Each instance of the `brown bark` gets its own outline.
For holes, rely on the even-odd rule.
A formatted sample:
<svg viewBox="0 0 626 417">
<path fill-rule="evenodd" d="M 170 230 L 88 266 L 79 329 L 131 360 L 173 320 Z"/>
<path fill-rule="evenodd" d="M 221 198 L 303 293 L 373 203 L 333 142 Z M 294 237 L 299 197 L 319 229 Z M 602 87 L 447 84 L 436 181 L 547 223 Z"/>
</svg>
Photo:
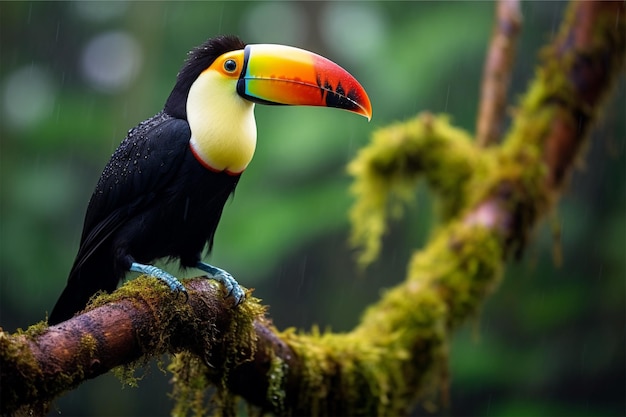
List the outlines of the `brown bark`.
<svg viewBox="0 0 626 417">
<path fill-rule="evenodd" d="M 506 107 L 506 98 L 514 63 L 517 38 L 521 28 L 522 21 L 519 0 L 499 0 L 497 6 L 492 37 L 486 59 L 484 68 L 479 111 L 477 121 L 476 142 L 481 146 L 486 146 L 495 142 L 501 138 Z"/>
<path fill-rule="evenodd" d="M 626 29 L 625 20 L 626 7 L 624 1 L 580 1 L 569 9 L 568 24 L 560 32 L 556 40 L 545 52 L 545 59 L 561 63 L 562 72 L 555 75 L 566 77 L 570 91 L 554 92 L 545 98 L 546 104 L 554 106 L 558 109 L 553 120 L 551 132 L 545 140 L 544 157 L 549 170 L 548 187 L 554 191 L 559 190 L 563 185 L 577 158 L 584 146 L 593 122 L 596 121 L 606 97 L 611 91 L 618 78 L 624 63 L 625 38 L 624 33 Z"/>
</svg>

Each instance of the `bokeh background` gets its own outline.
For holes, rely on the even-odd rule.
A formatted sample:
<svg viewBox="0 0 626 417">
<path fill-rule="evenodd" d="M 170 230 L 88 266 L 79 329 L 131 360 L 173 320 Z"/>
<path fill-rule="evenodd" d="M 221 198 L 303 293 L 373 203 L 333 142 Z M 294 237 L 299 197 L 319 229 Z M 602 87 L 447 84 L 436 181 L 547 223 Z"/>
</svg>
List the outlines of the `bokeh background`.
<svg viewBox="0 0 626 417">
<path fill-rule="evenodd" d="M 350 113 L 317 108 L 281 108 L 257 106 L 258 149 L 231 202 L 227 204 L 210 261 L 228 270 L 267 303 L 276 326 L 308 329 L 313 324 L 339 332 L 353 328 L 365 306 L 402 278 L 411 252 L 425 241 L 435 217 L 426 187 L 417 188 L 415 202 L 405 219 L 392 223 L 381 260 L 361 274 L 354 265 L 354 252 L 347 246 L 350 179 L 344 168 L 375 129 L 425 110 L 449 114 L 457 125 L 473 132 L 483 61 L 491 30 L 494 2 L 214 2 L 0 2 L 0 327 L 10 332 L 44 319 L 63 287 L 78 246 L 85 207 L 102 168 L 129 128 L 160 110 L 188 50 L 211 36 L 224 33 L 238 34 L 248 43 L 283 43 L 323 54 L 351 71 L 369 91 L 375 113 L 371 122 Z M 461 328 L 451 340 L 451 407 L 435 411 L 438 415 L 524 416 L 625 415 L 626 176 L 625 129 L 626 88 L 622 79 L 593 134 L 592 143 L 557 210 L 539 225 L 522 259 L 509 265 L 501 288 L 486 302 L 480 317 Z M 50 415 L 168 415 L 171 409 L 169 376 L 154 366 L 145 368 L 138 389 L 124 386 L 110 374 L 86 383 L 55 402 Z M 531 79 L 540 47 L 556 33 L 566 5 L 562 2 L 524 2 L 524 23 L 510 96 L 513 104 Z M 562 265 L 555 263 L 554 246 L 562 249 Z"/>
</svg>

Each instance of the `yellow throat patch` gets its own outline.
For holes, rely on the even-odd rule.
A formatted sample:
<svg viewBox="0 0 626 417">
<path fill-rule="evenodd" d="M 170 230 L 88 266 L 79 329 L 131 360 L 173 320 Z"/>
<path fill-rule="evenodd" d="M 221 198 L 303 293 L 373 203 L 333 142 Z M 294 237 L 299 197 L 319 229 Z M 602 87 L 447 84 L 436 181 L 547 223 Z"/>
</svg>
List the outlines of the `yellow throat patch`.
<svg viewBox="0 0 626 417">
<path fill-rule="evenodd" d="M 211 66 L 201 74 L 191 86 L 186 104 L 187 116 L 191 131 L 190 146 L 196 158 L 207 168 L 219 172 L 225 171 L 231 174 L 239 174 L 245 169 L 252 159 L 256 145 L 256 126 L 254 114 L 254 103 L 244 99 L 237 94 L 236 89 L 237 78 L 227 77 Z"/>
</svg>

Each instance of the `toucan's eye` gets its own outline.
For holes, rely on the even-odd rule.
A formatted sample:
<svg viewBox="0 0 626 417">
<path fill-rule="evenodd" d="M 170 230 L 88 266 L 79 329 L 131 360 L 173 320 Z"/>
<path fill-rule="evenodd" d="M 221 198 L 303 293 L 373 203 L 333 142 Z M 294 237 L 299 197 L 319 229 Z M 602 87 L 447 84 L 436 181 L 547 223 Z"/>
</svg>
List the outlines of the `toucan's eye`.
<svg viewBox="0 0 626 417">
<path fill-rule="evenodd" d="M 237 67 L 237 64 L 235 60 L 229 59 L 224 62 L 224 68 L 227 72 L 231 72 L 231 73 L 235 71 Z"/>
</svg>

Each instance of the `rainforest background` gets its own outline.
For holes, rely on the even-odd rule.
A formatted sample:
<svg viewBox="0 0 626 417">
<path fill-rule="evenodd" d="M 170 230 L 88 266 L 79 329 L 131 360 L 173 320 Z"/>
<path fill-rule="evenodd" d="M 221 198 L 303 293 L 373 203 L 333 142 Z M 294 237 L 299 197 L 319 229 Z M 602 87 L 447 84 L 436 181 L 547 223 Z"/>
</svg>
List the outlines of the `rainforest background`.
<svg viewBox="0 0 626 417">
<path fill-rule="evenodd" d="M 276 326 L 308 329 L 314 324 L 337 332 L 351 329 L 367 305 L 403 277 L 411 252 L 426 240 L 437 216 L 425 186 L 417 188 L 415 202 L 403 220 L 392 223 L 380 261 L 360 273 L 348 244 L 349 177 L 344 167 L 368 141 L 373 130 L 423 111 L 449 114 L 456 125 L 474 132 L 483 61 L 490 38 L 495 2 L 265 2 L 0 2 L 0 327 L 11 332 L 44 319 L 63 288 L 78 246 L 86 205 L 104 164 L 130 128 L 161 110 L 188 50 L 214 35 L 237 34 L 248 43 L 282 43 L 318 52 L 345 67 L 364 85 L 372 101 L 375 115 L 369 124 L 355 115 L 318 108 L 275 108 L 257 105 L 258 147 L 253 161 L 243 176 L 234 199 L 227 204 L 209 261 L 229 271 L 267 305 Z M 607 416 L 625 414 L 626 288 L 626 86 L 622 78 L 592 135 L 591 144 L 554 214 L 540 224 L 522 258 L 508 266 L 501 287 L 488 299 L 480 316 L 457 332 L 450 345 L 451 405 L 434 415 L 529 416 Z M 110 374 L 88 382 L 58 400 L 50 415 L 168 415 L 172 406 L 168 376 L 155 366 L 146 368 L 137 388 L 124 386 Z M 539 50 L 557 31 L 567 3 L 563 2 L 524 2 L 522 30 L 510 92 L 511 116 L 517 99 L 532 78 Z"/>
</svg>

